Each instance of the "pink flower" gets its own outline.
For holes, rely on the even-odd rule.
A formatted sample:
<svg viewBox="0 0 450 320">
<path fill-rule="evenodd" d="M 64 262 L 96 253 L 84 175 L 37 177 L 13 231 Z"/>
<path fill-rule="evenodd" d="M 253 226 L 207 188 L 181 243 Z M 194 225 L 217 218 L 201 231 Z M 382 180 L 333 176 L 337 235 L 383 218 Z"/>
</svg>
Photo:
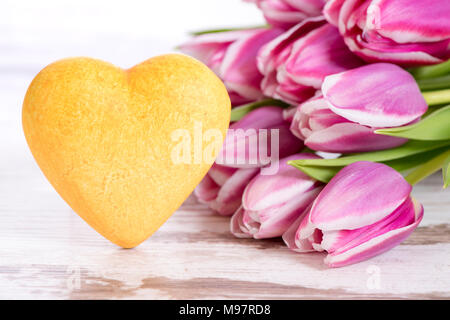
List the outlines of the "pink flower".
<svg viewBox="0 0 450 320">
<path fill-rule="evenodd" d="M 200 202 L 208 204 L 210 208 L 222 215 L 231 215 L 241 206 L 242 196 L 245 188 L 252 178 L 261 171 L 267 174 L 274 174 L 279 170 L 278 165 L 279 157 L 285 157 L 299 151 L 303 146 L 303 142 L 290 132 L 289 123 L 283 120 L 283 108 L 268 106 L 259 108 L 251 112 L 230 126 L 221 152 L 215 163 L 195 190 L 195 194 Z"/>
<path fill-rule="evenodd" d="M 216 162 L 229 167 L 242 168 L 261 167 L 297 152 L 303 147 L 303 142 L 292 134 L 289 122 L 285 121 L 283 117 L 283 108 L 272 106 L 265 106 L 252 111 L 246 115 L 240 120 L 232 124 L 227 133 L 222 149 Z"/>
<path fill-rule="evenodd" d="M 326 77 L 322 87 L 323 97 L 312 99 L 302 104 L 298 107 L 291 124 L 291 129 L 294 134 L 305 141 L 305 145 L 314 150 L 341 153 L 371 151 L 391 148 L 406 143 L 405 139 L 375 134 L 374 130 L 381 128 L 402 126 L 419 120 L 427 109 L 427 105 L 413 77 L 407 72 L 396 65 L 384 63 L 378 63 L 365 66 Z"/>
<path fill-rule="evenodd" d="M 288 247 L 298 252 L 325 251 L 329 254 L 325 257 L 325 263 L 330 267 L 339 267 L 362 261 L 389 250 L 407 238 L 418 225 L 423 218 L 423 207 L 410 196 L 412 188 L 397 171 L 383 164 L 362 161 L 351 164 L 340 171 L 324 188 L 314 202 L 311 209 L 298 219 L 283 236 L 284 240 Z"/>
<path fill-rule="evenodd" d="M 213 33 L 201 35 L 180 46 L 181 51 L 198 59 L 204 63 L 214 71 L 224 82 L 229 92 L 233 105 L 237 105 L 263 98 L 260 86 L 263 76 L 258 70 L 256 64 L 256 55 L 260 48 L 265 44 L 282 33 L 282 29 L 272 29 L 260 28 L 235 31 Z"/>
<path fill-rule="evenodd" d="M 298 104 L 314 96 L 320 88 L 324 78 L 328 75 L 340 72 L 360 66 L 364 63 L 356 56 L 349 51 L 338 31 L 335 27 L 327 23 L 323 17 L 308 19 L 290 29 L 267 44 L 260 51 L 257 58 L 258 68 L 264 76 L 261 86 L 263 93 L 267 96 L 283 100 L 289 103 Z"/>
<path fill-rule="evenodd" d="M 261 11 L 262 11 L 267 22 L 273 26 L 285 29 L 287 29 L 304 20 L 309 17 L 321 16 L 325 0 L 245 0 L 243 1 L 255 3 Z"/>
<path fill-rule="evenodd" d="M 207 174 L 193 192 L 199 201 L 208 205 L 213 210 L 217 212 L 221 215 L 228 216 L 232 215 L 241 205 L 242 194 L 245 188 L 252 178 L 259 172 L 258 168 L 239 169 L 222 166 L 214 164 Z"/>
<path fill-rule="evenodd" d="M 450 2 L 438 0 L 329 0 L 325 6 L 324 13 L 328 21 L 339 28 L 340 32 L 349 48 L 358 55 L 368 62 L 375 62 L 379 61 L 390 62 L 406 66 L 441 63 L 450 58 Z"/>
<path fill-rule="evenodd" d="M 297 159 L 315 159 L 320 157 L 311 154 L 295 154 L 280 161 L 278 173 L 272 175 L 265 175 L 260 173 L 250 181 L 243 194 L 242 206 L 234 214 L 231 221 L 231 232 L 237 237 L 244 238 L 248 238 L 252 237 L 256 239 L 278 237 L 282 235 L 305 210 L 312 202 L 319 193 L 322 188 L 322 184 L 311 178 L 302 172 L 287 164 L 287 161 Z"/>
</svg>

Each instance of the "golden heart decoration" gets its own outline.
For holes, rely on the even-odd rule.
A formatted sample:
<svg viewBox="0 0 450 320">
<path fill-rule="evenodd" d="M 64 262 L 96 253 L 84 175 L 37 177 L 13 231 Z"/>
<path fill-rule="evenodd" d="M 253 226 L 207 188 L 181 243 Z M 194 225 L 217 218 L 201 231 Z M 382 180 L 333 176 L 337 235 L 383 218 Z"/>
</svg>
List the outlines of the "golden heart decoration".
<svg viewBox="0 0 450 320">
<path fill-rule="evenodd" d="M 211 166 L 211 161 L 191 161 L 174 162 L 173 155 L 181 141 L 174 141 L 174 131 L 194 135 L 199 125 L 203 131 L 216 130 L 224 137 L 229 124 L 231 104 L 227 92 L 222 82 L 203 64 L 192 58 L 177 53 L 152 58 L 127 70 L 99 60 L 88 58 L 74 58 L 61 60 L 46 67 L 35 77 L 27 91 L 23 106 L 22 120 L 26 139 L 33 155 L 44 174 L 59 194 L 80 217 L 107 239 L 120 246 L 127 248 L 135 247 L 155 232 L 187 198 Z M 184 149 L 192 160 L 195 156 L 196 147 Z M 223 137 L 213 149 L 213 158 L 219 151 Z M 202 144 L 200 152 L 207 148 L 208 144 Z M 192 139 L 184 138 L 186 143 L 194 143 Z"/>
</svg>

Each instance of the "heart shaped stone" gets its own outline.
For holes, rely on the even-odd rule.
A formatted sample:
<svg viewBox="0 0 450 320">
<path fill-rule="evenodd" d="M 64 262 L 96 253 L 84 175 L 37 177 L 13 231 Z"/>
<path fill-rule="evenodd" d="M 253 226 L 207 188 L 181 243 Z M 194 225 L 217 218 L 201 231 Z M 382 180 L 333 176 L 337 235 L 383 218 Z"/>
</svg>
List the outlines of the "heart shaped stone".
<svg viewBox="0 0 450 320">
<path fill-rule="evenodd" d="M 172 54 L 152 58 L 130 69 L 125 70 L 105 62 L 88 58 L 75 58 L 58 61 L 44 68 L 31 83 L 24 100 L 22 117 L 25 136 L 32 153 L 42 171 L 59 194 L 77 214 L 102 235 L 117 245 L 128 248 L 136 246 L 155 232 L 185 200 L 207 172 L 219 150 L 229 123 L 231 106 L 227 92 L 222 82 L 203 64 L 184 55 Z M 216 133 L 214 146 L 206 144 L 200 131 Z M 174 159 L 178 149 L 183 151 L 182 162 Z M 201 157 L 207 148 L 211 154 L 209 158 Z"/>
</svg>

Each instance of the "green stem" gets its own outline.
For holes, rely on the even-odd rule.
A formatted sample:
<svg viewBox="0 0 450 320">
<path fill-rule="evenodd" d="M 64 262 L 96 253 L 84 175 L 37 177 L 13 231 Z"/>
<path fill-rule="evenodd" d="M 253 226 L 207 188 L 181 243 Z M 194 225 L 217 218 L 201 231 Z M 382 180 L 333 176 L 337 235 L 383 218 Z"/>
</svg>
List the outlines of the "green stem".
<svg viewBox="0 0 450 320">
<path fill-rule="evenodd" d="M 405 179 L 407 181 L 412 185 L 414 185 L 423 180 L 435 172 L 441 169 L 446 161 L 450 155 L 450 150 L 445 152 L 424 163 L 415 169 L 406 176 Z"/>
<path fill-rule="evenodd" d="M 450 60 L 440 64 L 431 66 L 427 66 L 411 69 L 410 71 L 415 78 L 416 80 L 423 79 L 427 79 L 437 77 L 439 77 L 450 73 Z"/>
<path fill-rule="evenodd" d="M 240 120 L 241 118 L 253 110 L 254 110 L 260 107 L 267 106 L 277 106 L 281 107 L 286 108 L 290 105 L 280 100 L 272 99 L 264 99 L 266 100 L 262 100 L 255 102 L 243 105 L 236 107 L 231 110 L 231 117 L 230 121 L 232 122 Z"/>
<path fill-rule="evenodd" d="M 189 34 L 192 36 L 197 36 L 207 34 L 217 33 L 233 31 L 238 31 L 242 30 L 255 29 L 266 28 L 269 26 L 267 25 L 260 25 L 258 26 L 241 27 L 233 28 L 223 28 L 215 29 L 205 30 L 190 32 Z"/>
<path fill-rule="evenodd" d="M 450 88 L 450 75 L 447 75 L 439 77 L 426 79 L 421 79 L 417 80 L 417 82 L 421 91 L 426 91 L 442 89 Z"/>
<path fill-rule="evenodd" d="M 443 104 L 450 103 L 450 89 L 443 89 L 445 90 L 430 91 L 424 92 L 422 93 L 428 105 L 431 106 Z"/>
</svg>

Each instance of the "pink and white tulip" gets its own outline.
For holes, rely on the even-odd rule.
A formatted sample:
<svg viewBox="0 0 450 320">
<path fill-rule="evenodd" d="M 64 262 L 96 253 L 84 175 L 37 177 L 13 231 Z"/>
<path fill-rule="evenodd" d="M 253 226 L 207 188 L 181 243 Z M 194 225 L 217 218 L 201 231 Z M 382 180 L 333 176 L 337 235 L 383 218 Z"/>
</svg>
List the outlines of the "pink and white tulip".
<svg viewBox="0 0 450 320">
<path fill-rule="evenodd" d="M 295 25 L 309 17 L 321 16 L 325 0 L 245 0 L 243 1 L 255 3 L 262 12 L 266 20 L 270 25 L 281 28 L 287 29 Z"/>
<path fill-rule="evenodd" d="M 260 89 L 260 85 L 263 78 L 262 74 L 258 71 L 256 63 L 256 55 L 261 47 L 282 33 L 282 29 L 275 29 L 259 28 L 234 31 L 222 32 L 200 35 L 180 46 L 181 51 L 196 58 L 204 63 L 214 71 L 224 82 L 229 92 L 233 105 L 237 105 L 256 100 L 261 99 L 263 95 Z"/>
<path fill-rule="evenodd" d="M 364 63 L 356 56 L 350 52 L 339 33 L 337 28 L 327 23 L 323 17 L 308 19 L 293 27 L 264 46 L 260 51 L 257 58 L 258 69 L 264 76 L 261 86 L 263 93 L 267 96 L 283 100 L 289 103 L 298 104 L 314 96 L 320 88 L 324 78 L 328 75 L 340 72 L 360 66 Z"/>
<path fill-rule="evenodd" d="M 371 258 L 392 248 L 407 238 L 419 224 L 423 216 L 423 207 L 410 196 L 412 188 L 397 171 L 383 164 L 362 161 L 351 164 L 340 171 L 325 187 L 318 196 L 307 214 L 296 221 L 284 234 L 283 238 L 288 247 L 298 252 L 324 251 L 328 253 L 324 262 L 330 267 L 339 267 L 359 262 Z"/>
<path fill-rule="evenodd" d="M 251 180 L 255 176 L 260 172 L 258 168 L 239 169 L 221 166 L 216 164 L 214 164 L 194 191 L 195 195 L 199 201 L 208 205 L 213 210 L 217 212 L 221 215 L 228 216 L 232 215 L 241 205 L 242 195 L 246 186 Z"/>
<path fill-rule="evenodd" d="M 407 66 L 441 63 L 450 58 L 450 2 L 439 0 L 329 0 L 325 6 L 324 13 L 328 21 L 339 28 L 340 32 L 349 48 L 363 59 L 369 62 L 389 62 Z"/>
<path fill-rule="evenodd" d="M 413 77 L 407 72 L 396 65 L 384 63 L 378 63 L 365 66 L 326 77 L 322 86 L 323 97 L 312 99 L 302 104 L 298 107 L 291 124 L 291 130 L 298 137 L 304 140 L 306 146 L 314 150 L 341 153 L 372 151 L 386 149 L 398 146 L 406 142 L 406 139 L 375 134 L 374 129 L 402 126 L 419 120 L 422 115 L 427 111 L 427 105 Z"/>
<path fill-rule="evenodd" d="M 216 161 L 218 163 L 229 167 L 242 168 L 246 168 L 263 167 L 274 161 L 278 161 L 279 159 L 293 154 L 299 151 L 304 146 L 302 141 L 293 135 L 291 131 L 289 122 L 285 121 L 283 117 L 283 108 L 272 106 L 265 106 L 252 111 L 230 126 L 221 151 Z"/>
<path fill-rule="evenodd" d="M 323 186 L 323 184 L 311 178 L 302 172 L 287 164 L 288 160 L 303 159 L 316 159 L 320 157 L 311 154 L 301 153 L 280 160 L 278 173 L 274 175 L 265 175 L 260 173 L 249 183 L 244 192 L 242 199 L 242 205 L 234 214 L 231 220 L 231 231 L 236 237 L 243 238 L 253 238 L 258 239 L 278 237 L 282 235 L 313 201 L 319 193 Z"/>
</svg>

